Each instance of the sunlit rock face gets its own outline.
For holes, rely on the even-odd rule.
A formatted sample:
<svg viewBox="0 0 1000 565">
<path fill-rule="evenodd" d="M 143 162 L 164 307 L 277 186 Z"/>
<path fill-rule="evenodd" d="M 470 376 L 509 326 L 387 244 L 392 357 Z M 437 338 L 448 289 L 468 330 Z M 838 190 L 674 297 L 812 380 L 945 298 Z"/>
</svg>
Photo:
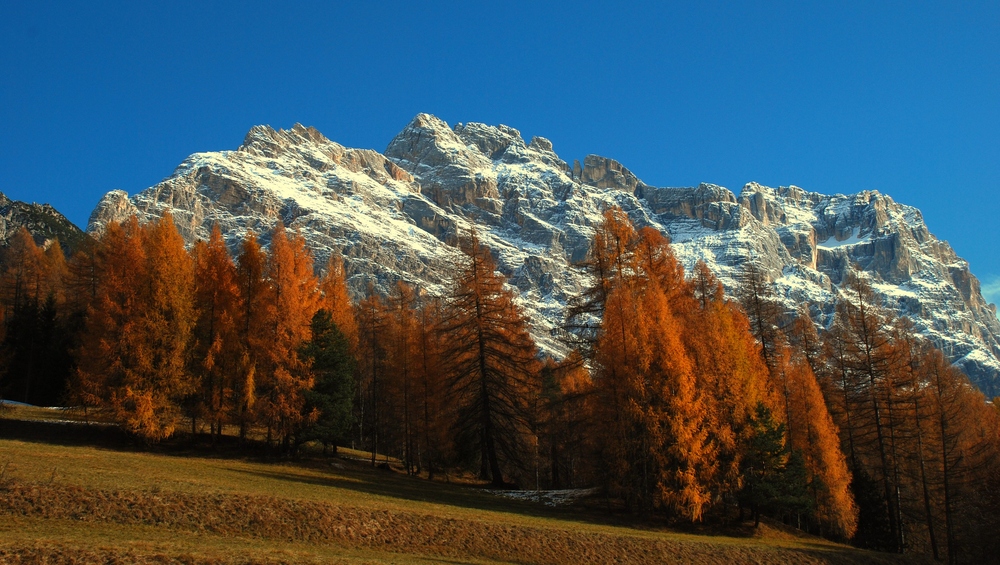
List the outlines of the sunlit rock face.
<svg viewBox="0 0 1000 565">
<path fill-rule="evenodd" d="M 671 237 L 676 255 L 689 270 L 698 259 L 707 262 L 731 292 L 743 264 L 751 257 L 765 269 L 790 313 L 806 304 L 815 323 L 824 326 L 832 321 L 833 305 L 849 270 L 856 266 L 867 273 L 886 306 L 912 319 L 920 333 L 935 343 L 989 395 L 1000 393 L 1000 324 L 964 260 L 929 232 L 919 211 L 875 191 L 822 196 L 796 187 L 769 188 L 750 182 L 738 194 L 710 183 L 691 188 L 649 187 L 617 160 L 591 155 L 570 165 L 555 153 L 551 141 L 537 136 L 527 144 L 515 128 L 472 123 L 450 126 L 434 116 L 420 114 L 382 152 L 347 148 L 322 136 L 316 129 L 296 125 L 289 130 L 253 127 L 238 150 L 193 154 L 162 182 L 130 197 L 120 191 L 109 192 L 94 211 L 88 230 L 97 231 L 134 213 L 145 221 L 170 212 L 187 242 L 206 238 L 217 223 L 234 253 L 247 230 L 265 237 L 279 220 L 304 235 L 320 269 L 335 249 L 345 257 L 350 286 L 358 296 L 370 285 L 385 293 L 396 280 L 404 280 L 435 296 L 445 293 L 452 268 L 463 260 L 455 241 L 473 230 L 489 246 L 534 323 L 533 334 L 543 350 L 558 356 L 566 353 L 558 334 L 567 301 L 587 283 L 576 263 L 584 259 L 604 208 L 620 205 L 638 226 L 653 226 Z"/>
</svg>

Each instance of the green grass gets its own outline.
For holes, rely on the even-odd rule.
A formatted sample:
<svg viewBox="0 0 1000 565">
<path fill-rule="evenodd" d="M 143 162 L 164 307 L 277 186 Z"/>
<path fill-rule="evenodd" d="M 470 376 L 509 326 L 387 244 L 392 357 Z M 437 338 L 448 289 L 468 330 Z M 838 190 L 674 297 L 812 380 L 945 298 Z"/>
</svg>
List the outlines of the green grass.
<svg viewBox="0 0 1000 565">
<path fill-rule="evenodd" d="M 360 460 L 317 457 L 295 462 L 206 455 L 205 450 L 179 446 L 149 450 L 118 440 L 104 441 L 114 428 L 41 422 L 30 424 L 9 419 L 29 416 L 28 410 L 0 415 L 0 561 L 89 562 L 114 558 L 124 562 L 233 562 L 564 563 L 649 563 L 673 559 L 693 563 L 760 562 L 840 563 L 911 562 L 902 558 L 859 551 L 813 537 L 792 535 L 775 527 L 732 529 L 725 535 L 639 526 L 630 518 L 582 508 L 552 508 L 500 498 L 476 486 L 433 482 L 392 471 L 373 469 Z"/>
</svg>

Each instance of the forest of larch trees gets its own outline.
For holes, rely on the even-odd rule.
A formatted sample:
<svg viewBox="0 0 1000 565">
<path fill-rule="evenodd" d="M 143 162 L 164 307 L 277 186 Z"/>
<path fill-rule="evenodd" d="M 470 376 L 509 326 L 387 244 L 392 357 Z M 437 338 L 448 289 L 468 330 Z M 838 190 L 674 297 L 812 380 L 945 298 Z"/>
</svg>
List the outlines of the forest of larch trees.
<svg viewBox="0 0 1000 565">
<path fill-rule="evenodd" d="M 880 304 L 862 272 L 845 283 L 832 326 L 819 332 L 806 313 L 785 313 L 773 298 L 767 277 L 748 259 L 735 298 L 726 298 L 720 283 L 703 263 L 685 274 L 664 236 L 651 228 L 635 229 L 621 209 L 607 210 L 583 265 L 591 283 L 569 306 L 565 327 L 572 353 L 560 361 L 540 355 L 529 334 L 530 324 L 487 250 L 472 233 L 461 242 L 466 262 L 456 266 L 447 296 L 428 296 L 400 281 L 386 297 L 371 291 L 359 302 L 351 301 L 339 256 L 317 271 L 302 237 L 278 224 L 266 250 L 249 233 L 233 258 L 218 231 L 187 249 L 170 216 L 148 224 L 114 224 L 66 257 L 58 242 L 40 249 L 25 230 L 17 235 L 3 257 L 0 393 L 6 399 L 41 405 L 74 405 L 116 423 L 141 442 L 159 442 L 181 431 L 265 447 L 274 456 L 297 457 L 307 444 L 333 455 L 339 445 L 370 451 L 373 466 L 397 460 L 408 474 L 432 479 L 461 471 L 503 488 L 597 488 L 610 510 L 653 520 L 723 522 L 769 516 L 810 532 L 871 549 L 923 553 L 948 562 L 975 562 L 996 553 L 1000 497 L 1000 413 L 944 357 Z"/>
</svg>

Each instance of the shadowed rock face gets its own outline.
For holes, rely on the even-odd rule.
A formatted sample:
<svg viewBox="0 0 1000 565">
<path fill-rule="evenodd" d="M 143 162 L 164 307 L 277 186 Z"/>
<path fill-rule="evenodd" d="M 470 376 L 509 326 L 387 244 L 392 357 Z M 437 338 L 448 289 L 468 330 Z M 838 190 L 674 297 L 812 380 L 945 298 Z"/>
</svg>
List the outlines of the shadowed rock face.
<svg viewBox="0 0 1000 565">
<path fill-rule="evenodd" d="M 87 236 L 76 226 L 51 206 L 47 204 L 28 203 L 9 199 L 6 195 L 0 193 L 0 248 L 5 248 L 21 227 L 25 227 L 31 235 L 36 245 L 46 247 L 57 238 L 65 253 L 70 254 L 81 240 Z"/>
<path fill-rule="evenodd" d="M 515 128 L 472 123 L 451 126 L 434 116 L 419 114 L 382 152 L 346 148 L 299 124 L 286 131 L 254 126 L 238 150 L 191 155 L 168 179 L 129 198 L 120 191 L 109 192 L 95 210 L 88 229 L 96 231 L 135 212 L 145 221 L 169 211 L 188 242 L 207 237 L 213 224 L 219 223 L 233 252 L 248 229 L 265 236 L 279 220 L 304 234 L 320 268 L 334 250 L 344 255 L 351 288 L 360 295 L 370 282 L 384 292 L 397 280 L 406 280 L 430 294 L 443 294 L 453 266 L 464 260 L 453 243 L 473 229 L 492 250 L 501 271 L 521 293 L 522 303 L 534 321 L 534 336 L 543 349 L 558 355 L 565 352 L 558 336 L 567 300 L 587 283 L 574 264 L 586 258 L 594 230 L 607 206 L 620 205 L 638 226 L 653 226 L 671 236 L 677 256 L 689 270 L 698 259 L 707 262 L 731 292 L 743 263 L 752 256 L 767 272 L 790 313 L 805 303 L 818 325 L 830 324 L 839 286 L 855 264 L 869 274 L 886 305 L 914 320 L 918 329 L 941 348 L 989 394 L 1000 392 L 1000 323 L 980 294 L 978 281 L 948 244 L 930 234 L 919 211 L 874 191 L 828 196 L 792 187 L 768 188 L 751 182 L 737 195 L 723 187 L 706 183 L 694 188 L 650 187 L 616 160 L 590 155 L 571 167 L 554 152 L 551 141 L 536 136 L 527 145 Z"/>
</svg>

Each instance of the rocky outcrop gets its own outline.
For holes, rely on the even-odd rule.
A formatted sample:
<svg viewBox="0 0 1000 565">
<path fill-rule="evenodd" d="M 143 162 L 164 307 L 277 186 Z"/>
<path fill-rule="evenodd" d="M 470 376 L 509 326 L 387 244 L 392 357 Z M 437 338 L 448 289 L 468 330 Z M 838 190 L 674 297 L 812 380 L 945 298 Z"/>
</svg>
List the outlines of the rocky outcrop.
<svg viewBox="0 0 1000 565">
<path fill-rule="evenodd" d="M 935 343 L 990 395 L 1000 392 L 997 381 L 1000 352 L 1000 326 L 993 307 L 981 297 L 978 280 L 971 274 L 967 263 L 956 255 L 949 245 L 930 234 L 918 209 L 899 204 L 877 191 L 865 191 L 851 195 L 823 195 L 792 187 L 773 189 L 752 183 L 745 186 L 739 198 L 740 207 L 748 211 L 754 220 L 735 232 L 730 229 L 717 232 L 714 237 L 730 235 L 764 264 L 789 309 L 800 303 L 810 304 L 815 320 L 823 326 L 832 322 L 834 301 L 848 272 L 857 267 L 866 273 L 887 306 L 913 320 L 920 332 Z M 728 263 L 740 260 L 728 251 L 733 245 L 705 245 L 714 239 L 707 233 L 676 245 L 688 260 L 722 261 L 718 268 L 725 272 Z M 783 249 L 775 249 L 766 234 L 776 234 Z M 736 273 L 732 271 L 723 279 L 732 284 Z"/>
<path fill-rule="evenodd" d="M 454 210 L 464 209 L 470 213 L 479 210 L 495 214 L 501 209 L 496 177 L 491 170 L 491 160 L 483 153 L 504 152 L 514 138 L 520 140 L 520 134 L 511 128 L 504 128 L 502 134 L 489 137 L 478 127 L 463 128 L 459 131 L 466 136 L 464 140 L 441 120 L 433 116 L 421 113 L 388 146 L 385 155 L 405 171 L 420 178 L 421 191 L 441 207 Z"/>
<path fill-rule="evenodd" d="M 37 246 L 46 247 L 58 239 L 65 253 L 69 255 L 86 236 L 81 230 L 51 206 L 47 204 L 27 203 L 10 199 L 0 192 L 0 248 L 6 247 L 15 234 L 23 227 L 28 230 Z"/>
<path fill-rule="evenodd" d="M 927 230 L 919 211 L 872 190 L 849 195 L 821 195 L 794 186 L 771 188 L 750 182 L 737 194 L 711 183 L 692 188 L 651 187 L 615 160 L 591 155 L 569 167 L 546 138 L 534 137 L 527 145 L 516 128 L 475 123 L 458 124 L 453 128 L 433 115 L 419 114 L 389 144 L 384 153 L 346 148 L 297 123 L 289 131 L 255 126 L 237 151 L 192 154 L 168 179 L 128 199 L 123 192 L 110 192 L 93 213 L 89 229 L 96 231 L 135 212 L 144 220 L 171 213 L 187 241 L 207 237 L 213 224 L 219 224 L 233 251 L 248 230 L 265 236 L 278 220 L 303 234 L 321 266 L 335 249 L 345 256 L 350 287 L 359 295 L 371 284 L 385 292 L 395 280 L 405 280 L 432 294 L 444 294 L 453 267 L 463 260 L 454 242 L 472 230 L 490 247 L 533 321 L 533 334 L 544 350 L 559 356 L 565 349 L 558 337 L 567 301 L 587 283 L 575 264 L 584 259 L 604 208 L 621 206 L 638 226 L 653 226 L 670 236 L 676 256 L 688 267 L 705 260 L 731 292 L 744 263 L 752 258 L 764 268 L 790 313 L 806 304 L 818 325 L 829 325 L 840 284 L 855 265 L 866 271 L 886 305 L 913 319 L 919 332 L 938 345 L 989 394 L 1000 392 L 1000 324 L 965 262 Z"/>
<path fill-rule="evenodd" d="M 716 230 L 739 228 L 748 220 L 732 192 L 725 188 L 710 184 L 701 184 L 698 188 L 690 189 L 640 187 L 637 196 L 644 199 L 652 213 L 667 220 L 674 218 L 690 218 L 699 220 L 704 227 Z"/>
<path fill-rule="evenodd" d="M 88 233 L 97 234 L 102 233 L 108 224 L 124 222 L 134 215 L 138 213 L 138 209 L 129 197 L 127 192 L 120 190 L 112 190 L 104 195 L 90 215 L 87 228 Z"/>
<path fill-rule="evenodd" d="M 615 160 L 595 155 L 587 155 L 584 161 L 580 180 L 585 184 L 601 188 L 611 188 L 633 192 L 642 184 L 634 174 Z"/>
</svg>

